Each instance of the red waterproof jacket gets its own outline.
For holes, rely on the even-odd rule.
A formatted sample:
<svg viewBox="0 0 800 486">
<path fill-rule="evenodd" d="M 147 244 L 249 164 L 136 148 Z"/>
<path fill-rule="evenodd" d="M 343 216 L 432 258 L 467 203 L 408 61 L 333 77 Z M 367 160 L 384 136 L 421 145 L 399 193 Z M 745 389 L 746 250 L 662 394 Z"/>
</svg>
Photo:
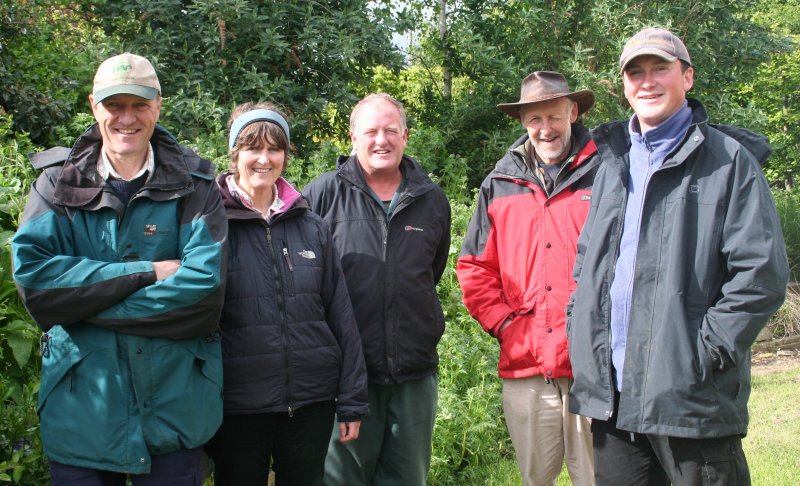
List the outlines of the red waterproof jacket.
<svg viewBox="0 0 800 486">
<path fill-rule="evenodd" d="M 576 253 L 576 243 L 591 205 L 591 187 L 599 162 L 594 144 L 584 126 L 573 124 L 572 131 L 581 148 L 549 198 L 517 149 L 529 139 L 527 134 L 517 140 L 482 183 L 476 207 L 465 236 L 456 269 L 466 308 L 488 333 L 498 338 L 500 343 L 499 374 L 500 378 L 521 378 L 540 375 L 550 378 L 572 377 L 565 328 L 565 308 L 575 287 L 572 271 Z M 513 321 L 499 334 L 499 328 L 508 316 Z"/>
</svg>

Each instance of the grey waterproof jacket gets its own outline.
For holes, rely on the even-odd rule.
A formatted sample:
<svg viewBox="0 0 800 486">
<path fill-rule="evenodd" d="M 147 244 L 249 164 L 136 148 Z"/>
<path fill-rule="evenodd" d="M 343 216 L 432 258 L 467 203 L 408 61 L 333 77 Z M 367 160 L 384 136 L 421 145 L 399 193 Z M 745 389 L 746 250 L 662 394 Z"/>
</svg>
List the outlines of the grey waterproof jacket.
<svg viewBox="0 0 800 486">
<path fill-rule="evenodd" d="M 750 345 L 784 299 L 789 273 L 781 227 L 771 194 L 760 165 L 771 152 L 764 138 L 738 128 L 733 139 L 730 128 L 709 126 L 706 113 L 699 101 L 689 100 L 694 118 L 685 138 L 653 174 L 646 191 L 636 260 L 623 381 L 617 419 L 618 428 L 634 432 L 692 438 L 705 438 L 745 434 L 748 422 L 747 405 L 750 392 Z M 567 332 L 575 382 L 570 393 L 570 411 L 604 421 L 612 415 L 614 391 L 611 366 L 609 289 L 613 280 L 627 198 L 630 142 L 626 120 L 600 125 L 592 132 L 603 163 L 595 179 L 592 206 L 580 238 L 574 273 L 578 285 L 568 307 Z"/>
</svg>

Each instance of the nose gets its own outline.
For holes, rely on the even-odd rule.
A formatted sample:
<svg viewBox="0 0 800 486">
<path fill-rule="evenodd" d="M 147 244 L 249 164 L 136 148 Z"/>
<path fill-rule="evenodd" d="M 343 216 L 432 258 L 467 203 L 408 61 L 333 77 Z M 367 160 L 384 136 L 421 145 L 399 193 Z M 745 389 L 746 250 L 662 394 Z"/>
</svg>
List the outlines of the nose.
<svg viewBox="0 0 800 486">
<path fill-rule="evenodd" d="M 654 71 L 650 70 L 646 70 L 643 77 L 642 81 L 642 85 L 645 86 L 651 86 L 655 84 L 655 78 Z"/>
<path fill-rule="evenodd" d="M 265 148 L 260 151 L 257 161 L 261 164 L 266 164 L 269 160 L 269 153 L 267 148 Z"/>
<path fill-rule="evenodd" d="M 124 124 L 129 124 L 135 122 L 135 116 L 132 107 L 125 107 L 121 112 L 119 116 L 119 121 Z"/>
</svg>

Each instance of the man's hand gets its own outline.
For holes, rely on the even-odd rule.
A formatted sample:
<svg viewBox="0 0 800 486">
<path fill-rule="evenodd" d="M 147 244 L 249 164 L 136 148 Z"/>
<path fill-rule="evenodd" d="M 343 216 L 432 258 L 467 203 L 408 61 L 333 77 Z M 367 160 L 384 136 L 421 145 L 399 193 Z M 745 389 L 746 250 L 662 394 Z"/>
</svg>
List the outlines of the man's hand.
<svg viewBox="0 0 800 486">
<path fill-rule="evenodd" d="M 360 425 L 361 421 L 356 421 L 352 422 L 339 422 L 339 441 L 343 443 L 352 441 L 357 439 L 359 435 Z"/>
<path fill-rule="evenodd" d="M 156 274 L 157 281 L 160 281 L 175 274 L 181 265 L 179 260 L 167 260 L 161 261 L 153 262 L 153 267 Z"/>
</svg>

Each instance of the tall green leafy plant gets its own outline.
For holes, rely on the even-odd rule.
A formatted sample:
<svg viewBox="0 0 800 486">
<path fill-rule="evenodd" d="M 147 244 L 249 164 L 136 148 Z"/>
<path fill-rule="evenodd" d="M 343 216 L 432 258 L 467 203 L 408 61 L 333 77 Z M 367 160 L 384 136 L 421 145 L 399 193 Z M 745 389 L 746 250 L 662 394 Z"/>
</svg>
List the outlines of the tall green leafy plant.
<svg viewBox="0 0 800 486">
<path fill-rule="evenodd" d="M 27 137 L 11 132 L 12 122 L 10 117 L 0 116 L 0 481 L 12 481 L 19 484 L 45 484 L 47 477 L 47 469 L 39 439 L 36 403 L 39 384 L 39 363 L 35 351 L 40 333 L 19 300 L 11 273 L 10 240 L 17 225 L 31 184 L 35 175 L 27 162 L 26 154 L 34 148 Z"/>
</svg>

